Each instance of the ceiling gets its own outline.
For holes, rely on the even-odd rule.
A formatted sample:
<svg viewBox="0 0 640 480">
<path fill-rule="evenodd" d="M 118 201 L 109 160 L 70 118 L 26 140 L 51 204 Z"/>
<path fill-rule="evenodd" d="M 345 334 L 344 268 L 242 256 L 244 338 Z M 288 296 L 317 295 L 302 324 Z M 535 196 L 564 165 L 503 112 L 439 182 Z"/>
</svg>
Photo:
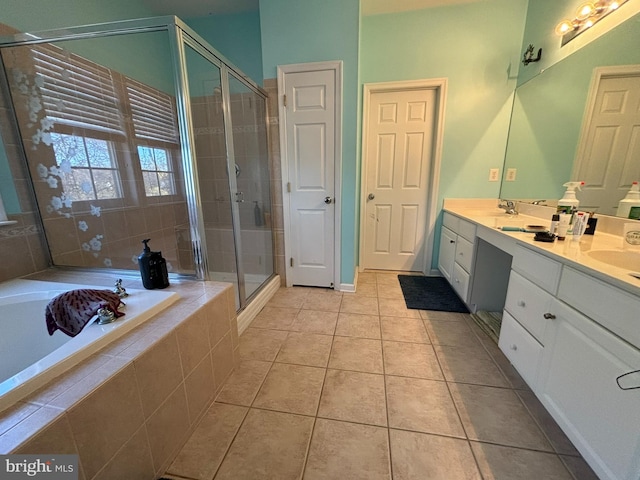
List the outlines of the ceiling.
<svg viewBox="0 0 640 480">
<path fill-rule="evenodd" d="M 182 18 L 190 18 L 218 14 L 238 13 L 259 10 L 259 0 L 143 0 L 141 1 L 157 15 L 176 15 Z M 398 12 L 477 2 L 482 0 L 361 0 L 362 15 L 373 15 Z M 302 1 L 315 1 L 313 0 L 298 0 Z"/>
</svg>

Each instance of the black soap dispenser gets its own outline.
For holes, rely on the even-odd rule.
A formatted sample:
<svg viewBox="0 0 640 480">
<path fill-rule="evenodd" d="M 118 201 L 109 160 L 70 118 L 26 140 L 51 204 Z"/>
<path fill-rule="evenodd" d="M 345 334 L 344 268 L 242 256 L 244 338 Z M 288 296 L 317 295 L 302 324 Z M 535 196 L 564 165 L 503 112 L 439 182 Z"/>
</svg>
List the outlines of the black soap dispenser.
<svg viewBox="0 0 640 480">
<path fill-rule="evenodd" d="M 169 286 L 168 274 L 166 264 L 166 260 L 162 257 L 161 252 L 152 252 L 148 246 L 149 238 L 142 241 L 144 248 L 142 252 L 138 257 L 138 262 L 141 274 L 143 286 L 147 289 L 162 289 Z"/>
</svg>

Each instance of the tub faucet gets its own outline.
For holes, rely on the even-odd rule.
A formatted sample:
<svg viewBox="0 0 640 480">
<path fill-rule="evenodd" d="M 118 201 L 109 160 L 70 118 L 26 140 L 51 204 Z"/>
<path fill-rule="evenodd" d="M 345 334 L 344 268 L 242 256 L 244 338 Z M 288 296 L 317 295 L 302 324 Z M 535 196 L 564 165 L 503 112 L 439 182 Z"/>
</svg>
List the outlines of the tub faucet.
<svg viewBox="0 0 640 480">
<path fill-rule="evenodd" d="M 504 209 L 507 214 L 512 215 L 518 215 L 518 213 L 516 210 L 515 206 L 515 202 L 514 202 L 510 200 L 500 200 L 501 203 L 499 203 L 498 208 L 500 208 Z"/>
<path fill-rule="evenodd" d="M 125 298 L 129 295 L 126 291 L 126 290 L 122 285 L 122 279 L 118 279 L 115 283 L 115 287 L 114 292 L 115 293 L 121 298 Z"/>
</svg>

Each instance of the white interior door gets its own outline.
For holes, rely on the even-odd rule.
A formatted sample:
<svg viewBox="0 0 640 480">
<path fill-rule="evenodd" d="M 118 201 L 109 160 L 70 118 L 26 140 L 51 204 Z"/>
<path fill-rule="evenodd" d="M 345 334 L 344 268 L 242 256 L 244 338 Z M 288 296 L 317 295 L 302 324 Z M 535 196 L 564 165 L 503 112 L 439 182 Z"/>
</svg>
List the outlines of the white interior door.
<svg viewBox="0 0 640 480">
<path fill-rule="evenodd" d="M 600 77 L 591 113 L 582 136 L 584 142 L 576 159 L 572 180 L 585 182 L 582 193 L 578 193 L 581 209 L 592 210 L 608 215 L 615 215 L 619 200 L 625 197 L 633 181 L 640 181 L 640 93 L 640 71 L 632 75 Z"/>
<path fill-rule="evenodd" d="M 279 89 L 285 95 L 281 112 L 285 168 L 285 200 L 288 219 L 288 234 L 286 250 L 289 254 L 287 272 L 287 285 L 334 287 L 336 193 L 335 189 L 336 131 L 337 73 L 335 69 L 312 69 L 308 71 L 286 72 L 282 75 Z"/>
<path fill-rule="evenodd" d="M 430 168 L 432 160 L 436 106 L 436 89 L 409 89 L 407 90 L 372 92 L 367 116 L 364 163 L 364 194 L 366 198 L 364 212 L 364 253 L 362 257 L 364 268 L 406 271 L 422 271 L 427 219 L 427 196 Z"/>
</svg>

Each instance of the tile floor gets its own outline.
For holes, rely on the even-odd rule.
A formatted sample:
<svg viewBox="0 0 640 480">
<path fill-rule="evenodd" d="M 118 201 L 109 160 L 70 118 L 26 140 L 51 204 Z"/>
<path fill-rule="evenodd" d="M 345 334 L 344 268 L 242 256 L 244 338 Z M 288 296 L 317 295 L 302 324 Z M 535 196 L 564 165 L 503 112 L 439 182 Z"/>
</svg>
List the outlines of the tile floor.
<svg viewBox="0 0 640 480">
<path fill-rule="evenodd" d="M 406 310 L 396 274 L 367 272 L 359 274 L 357 293 L 351 294 L 311 288 L 280 289 L 240 338 L 241 363 L 166 474 L 166 478 L 207 480 L 216 479 L 341 479 L 422 479 L 588 480 L 597 478 L 495 345 L 466 314 Z"/>
</svg>

